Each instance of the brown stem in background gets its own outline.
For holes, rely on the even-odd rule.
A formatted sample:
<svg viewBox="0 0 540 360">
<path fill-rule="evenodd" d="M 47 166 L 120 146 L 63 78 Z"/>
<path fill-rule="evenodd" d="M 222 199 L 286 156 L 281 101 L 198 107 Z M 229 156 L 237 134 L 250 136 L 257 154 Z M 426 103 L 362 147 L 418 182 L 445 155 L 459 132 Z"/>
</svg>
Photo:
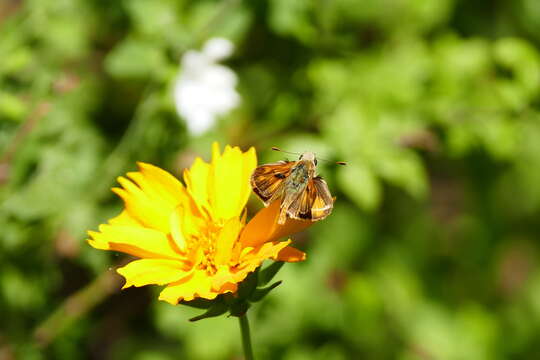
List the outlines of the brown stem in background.
<svg viewBox="0 0 540 360">
<path fill-rule="evenodd" d="M 22 6 L 22 0 L 9 0 L 4 2 L 0 3 L 0 24 L 5 20 L 16 13 Z"/>
</svg>

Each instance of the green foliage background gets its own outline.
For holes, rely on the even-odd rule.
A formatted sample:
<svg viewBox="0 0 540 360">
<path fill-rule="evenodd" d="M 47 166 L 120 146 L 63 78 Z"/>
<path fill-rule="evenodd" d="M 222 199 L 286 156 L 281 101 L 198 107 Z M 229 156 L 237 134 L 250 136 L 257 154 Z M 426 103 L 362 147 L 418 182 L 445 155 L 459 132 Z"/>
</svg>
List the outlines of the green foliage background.
<svg viewBox="0 0 540 360">
<path fill-rule="evenodd" d="M 134 167 L 136 159 L 154 163 L 179 175 L 197 153 L 207 158 L 211 141 L 257 147 L 261 162 L 277 160 L 283 156 L 266 150 L 275 145 L 294 151 L 311 150 L 328 159 L 348 161 L 347 168 L 320 163 L 319 169 L 338 198 L 334 214 L 295 239 L 309 256 L 305 263 L 286 265 L 277 277 L 285 282 L 250 312 L 256 353 L 259 359 L 531 359 L 540 354 L 540 279 L 538 237 L 540 233 L 540 2 L 535 0 L 495 1 L 436 0 L 316 0 L 224 1 L 150 0 L 3 0 L 0 4 L 0 210 L 0 359 L 240 359 L 240 339 L 235 319 L 221 318 L 187 323 L 198 311 L 157 302 L 157 288 L 130 289 L 119 293 L 120 279 L 110 269 L 123 260 L 122 256 L 94 250 L 85 244 L 85 232 L 119 212 L 122 203 L 109 190 L 116 178 Z M 182 54 L 215 36 L 229 37 L 238 49 L 227 64 L 238 74 L 242 105 L 202 137 L 191 138 L 173 106 L 172 88 Z M 252 198 L 252 210 L 261 205 Z"/>
</svg>

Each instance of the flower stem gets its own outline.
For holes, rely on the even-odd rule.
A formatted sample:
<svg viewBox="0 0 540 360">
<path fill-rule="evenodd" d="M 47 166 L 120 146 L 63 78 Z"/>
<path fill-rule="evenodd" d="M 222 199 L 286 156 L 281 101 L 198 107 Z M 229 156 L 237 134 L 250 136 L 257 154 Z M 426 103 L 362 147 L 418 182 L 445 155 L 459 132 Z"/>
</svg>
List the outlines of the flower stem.
<svg viewBox="0 0 540 360">
<path fill-rule="evenodd" d="M 245 359 L 246 360 L 254 360 L 250 334 L 250 329 L 247 314 L 238 317 L 241 331 L 242 341 Z"/>
</svg>

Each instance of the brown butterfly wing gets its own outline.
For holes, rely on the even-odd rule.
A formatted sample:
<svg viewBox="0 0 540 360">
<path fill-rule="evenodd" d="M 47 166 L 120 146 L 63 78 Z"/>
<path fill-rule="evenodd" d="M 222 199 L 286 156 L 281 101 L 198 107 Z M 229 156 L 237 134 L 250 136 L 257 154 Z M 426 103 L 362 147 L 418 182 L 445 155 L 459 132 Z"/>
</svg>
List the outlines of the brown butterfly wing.
<svg viewBox="0 0 540 360">
<path fill-rule="evenodd" d="M 332 197 L 326 183 L 321 177 L 316 177 L 311 181 L 316 190 L 316 196 L 312 203 L 311 208 L 311 219 L 315 221 L 323 219 L 328 216 L 331 212 L 333 208 L 334 199 Z"/>
<path fill-rule="evenodd" d="M 310 180 L 304 192 L 292 203 L 287 212 L 291 218 L 315 221 L 321 220 L 328 216 L 331 212 L 333 207 L 333 199 L 326 183 L 322 178 L 318 176 Z"/>
<path fill-rule="evenodd" d="M 251 177 L 251 185 L 254 192 L 259 196 L 266 206 L 267 206 L 275 199 L 279 197 L 282 190 L 283 181 L 290 175 L 292 168 L 297 161 L 280 161 L 275 163 L 267 164 L 257 167 L 254 171 Z"/>
</svg>

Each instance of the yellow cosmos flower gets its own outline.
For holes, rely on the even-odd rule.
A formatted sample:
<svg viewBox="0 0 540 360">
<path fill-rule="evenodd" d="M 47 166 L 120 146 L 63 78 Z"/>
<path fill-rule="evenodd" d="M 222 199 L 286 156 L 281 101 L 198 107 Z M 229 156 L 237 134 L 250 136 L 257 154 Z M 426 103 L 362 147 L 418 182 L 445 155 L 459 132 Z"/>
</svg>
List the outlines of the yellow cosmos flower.
<svg viewBox="0 0 540 360">
<path fill-rule="evenodd" d="M 220 294 L 236 292 L 238 284 L 251 272 L 257 269 L 265 259 L 292 262 L 305 260 L 305 254 L 289 245 L 291 240 L 278 241 L 278 239 L 306 228 L 312 222 L 289 220 L 283 225 L 278 225 L 279 203 L 260 210 L 247 225 L 245 205 L 251 192 L 249 179 L 257 164 L 256 154 L 253 148 L 244 153 L 237 147 L 226 146 L 222 155 L 217 144 L 212 144 L 212 162 L 206 163 L 198 157 L 184 173 L 185 186 L 171 174 L 150 164 L 138 163 L 139 170 L 118 178 L 121 188 L 113 188 L 114 192 L 124 200 L 125 208 L 120 215 L 99 226 L 99 232 L 90 231 L 88 243 L 96 249 L 120 251 L 140 258 L 117 270 L 126 280 L 124 287 L 151 285 L 167 285 L 158 298 L 172 304 L 197 298 L 214 299 Z"/>
</svg>

